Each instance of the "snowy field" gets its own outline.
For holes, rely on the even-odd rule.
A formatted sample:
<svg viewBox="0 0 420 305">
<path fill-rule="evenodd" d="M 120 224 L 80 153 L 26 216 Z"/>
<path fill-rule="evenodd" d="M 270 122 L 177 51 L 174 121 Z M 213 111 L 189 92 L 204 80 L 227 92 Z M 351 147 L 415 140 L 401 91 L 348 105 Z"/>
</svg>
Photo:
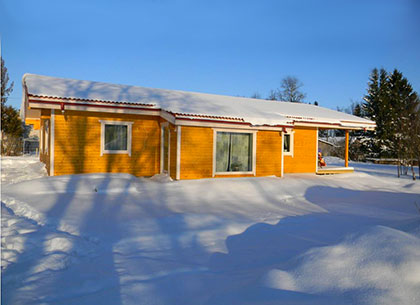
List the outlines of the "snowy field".
<svg viewBox="0 0 420 305">
<path fill-rule="evenodd" d="M 397 179 L 395 166 L 351 163 L 356 173 L 330 176 L 317 176 L 309 174 L 288 175 L 284 178 L 210 179 L 172 182 L 165 178 L 141 179 L 125 174 L 99 174 L 46 177 L 42 165 L 34 158 L 2 158 L 1 239 L 2 304 L 289 304 L 420 304 L 420 212 L 414 203 L 420 207 L 420 181 L 412 181 L 407 177 Z M 332 165 L 339 160 L 330 158 L 326 161 Z"/>
</svg>

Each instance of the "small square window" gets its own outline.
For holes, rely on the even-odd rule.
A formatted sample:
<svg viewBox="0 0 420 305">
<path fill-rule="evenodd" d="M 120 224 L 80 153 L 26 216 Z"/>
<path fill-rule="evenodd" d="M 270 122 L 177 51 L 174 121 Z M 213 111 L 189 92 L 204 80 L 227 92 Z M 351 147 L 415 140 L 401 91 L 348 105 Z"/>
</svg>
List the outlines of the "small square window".
<svg viewBox="0 0 420 305">
<path fill-rule="evenodd" d="M 111 125 L 105 124 L 105 140 L 104 145 L 105 145 L 104 149 L 107 150 L 117 151 L 120 150 L 127 150 L 128 134 L 128 126 L 126 125 Z"/>
<path fill-rule="evenodd" d="M 104 154 L 127 154 L 131 157 L 131 146 L 132 122 L 108 121 L 101 121 L 101 156 Z"/>
</svg>

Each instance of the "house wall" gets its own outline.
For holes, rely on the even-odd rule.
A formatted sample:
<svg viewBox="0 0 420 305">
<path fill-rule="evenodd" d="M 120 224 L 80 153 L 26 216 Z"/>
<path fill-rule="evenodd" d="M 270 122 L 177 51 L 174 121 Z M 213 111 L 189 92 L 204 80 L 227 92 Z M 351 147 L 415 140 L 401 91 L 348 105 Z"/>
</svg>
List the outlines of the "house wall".
<svg viewBox="0 0 420 305">
<path fill-rule="evenodd" d="M 151 176 L 160 172 L 161 124 L 166 121 L 158 117 L 137 115 L 74 111 L 66 110 L 64 114 L 56 110 L 55 119 L 55 144 L 54 175 L 85 173 L 108 172 L 129 173 L 138 176 Z M 213 173 L 213 128 L 201 127 L 181 126 L 181 152 L 180 179 L 188 179 L 211 178 Z M 284 156 L 284 173 L 303 173 L 316 171 L 316 128 L 294 128 L 294 156 Z M 256 176 L 281 175 L 281 152 L 282 148 L 281 133 L 277 131 L 257 131 L 256 136 Z M 132 121 L 132 146 L 131 157 L 127 154 L 105 154 L 100 157 L 101 147 L 101 124 L 99 120 Z M 170 142 L 170 174 L 172 178 L 176 179 L 177 141 L 176 126 L 169 124 L 171 137 Z M 47 152 L 40 152 L 40 160 L 46 164 L 49 172 L 50 147 Z M 46 119 L 50 119 L 50 111 L 43 111 L 41 118 L 41 127 Z M 252 175 L 219 175 L 215 177 L 229 177 L 248 176 Z"/>
<path fill-rule="evenodd" d="M 316 173 L 316 167 L 317 153 L 316 149 L 317 139 L 317 129 L 308 127 L 304 128 L 300 127 L 294 127 L 294 148 L 293 157 L 284 155 L 284 173 Z"/>
<path fill-rule="evenodd" d="M 180 179 L 191 179 L 208 178 L 212 177 L 213 163 L 213 129 L 205 127 L 197 127 L 181 126 L 181 154 L 180 175 Z"/>
<path fill-rule="evenodd" d="M 114 172 L 129 173 L 138 176 L 151 176 L 160 172 L 160 118 L 152 116 L 90 112 L 72 111 L 66 110 L 63 115 L 60 111 L 56 111 L 55 118 L 55 129 L 54 174 L 59 175 L 83 173 Z M 126 121 L 133 122 L 132 129 L 132 142 L 131 157 L 127 154 L 105 154 L 101 157 L 101 124 L 98 120 L 105 120 Z"/>
<path fill-rule="evenodd" d="M 281 167 L 282 139 L 281 132 L 275 131 L 258 131 L 257 136 L 256 164 L 256 176 L 268 176 L 270 175 L 281 176 Z"/>
<path fill-rule="evenodd" d="M 181 166 L 180 179 L 188 179 L 211 178 L 213 170 L 213 137 L 214 133 L 212 128 L 192 127 L 182 126 L 181 139 Z M 277 131 L 258 131 L 256 134 L 257 139 L 256 158 L 256 176 L 263 176 L 274 175 L 281 176 L 281 151 L 282 147 L 281 138 L 281 133 Z M 252 177 L 252 174 L 246 174 L 236 175 L 215 175 L 219 178 L 226 177 Z"/>
</svg>

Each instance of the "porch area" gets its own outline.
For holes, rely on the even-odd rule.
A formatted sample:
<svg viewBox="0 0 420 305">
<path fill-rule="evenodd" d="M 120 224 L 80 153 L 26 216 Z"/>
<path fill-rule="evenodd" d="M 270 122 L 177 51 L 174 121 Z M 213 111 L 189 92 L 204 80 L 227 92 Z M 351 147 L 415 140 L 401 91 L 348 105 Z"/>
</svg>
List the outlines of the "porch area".
<svg viewBox="0 0 420 305">
<path fill-rule="evenodd" d="M 323 165 L 323 161 L 322 157 L 318 157 L 318 161 L 316 174 L 319 175 L 329 175 L 338 174 L 351 173 L 355 172 L 353 167 L 349 167 L 349 130 L 345 130 L 345 137 L 344 162 L 344 166 L 339 166 L 335 165 L 333 166 Z"/>
<path fill-rule="evenodd" d="M 318 175 L 328 175 L 335 174 L 352 173 L 354 172 L 354 168 L 352 167 L 340 167 L 328 166 L 324 166 L 326 167 L 318 168 L 318 169 L 316 173 Z"/>
</svg>

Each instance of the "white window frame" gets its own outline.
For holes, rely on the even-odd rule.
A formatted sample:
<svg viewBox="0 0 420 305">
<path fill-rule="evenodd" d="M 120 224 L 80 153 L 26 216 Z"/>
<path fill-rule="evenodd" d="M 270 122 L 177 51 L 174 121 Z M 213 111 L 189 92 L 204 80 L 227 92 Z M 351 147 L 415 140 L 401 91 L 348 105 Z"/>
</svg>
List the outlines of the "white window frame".
<svg viewBox="0 0 420 305">
<path fill-rule="evenodd" d="M 133 122 L 122 121 L 118 121 L 98 120 L 101 124 L 101 147 L 100 156 L 102 156 L 105 154 L 127 154 L 131 157 L 132 131 L 132 126 Z M 127 149 L 125 150 L 106 150 L 105 147 L 105 125 L 123 125 L 127 126 Z"/>
<path fill-rule="evenodd" d="M 256 176 L 256 143 L 257 131 L 255 130 L 229 129 L 225 129 L 213 128 L 213 171 L 212 176 L 214 177 L 218 175 L 252 175 Z M 246 171 L 238 172 L 240 171 L 230 172 L 216 172 L 216 163 L 217 141 L 217 132 L 242 133 L 251 134 L 252 136 L 252 171 Z"/>
<path fill-rule="evenodd" d="M 289 156 L 293 157 L 294 155 L 294 130 L 286 130 L 286 132 L 284 132 L 284 139 L 286 134 L 290 136 L 290 151 L 288 152 L 287 153 L 284 149 L 285 138 L 283 141 L 283 152 L 284 156 Z"/>
</svg>

